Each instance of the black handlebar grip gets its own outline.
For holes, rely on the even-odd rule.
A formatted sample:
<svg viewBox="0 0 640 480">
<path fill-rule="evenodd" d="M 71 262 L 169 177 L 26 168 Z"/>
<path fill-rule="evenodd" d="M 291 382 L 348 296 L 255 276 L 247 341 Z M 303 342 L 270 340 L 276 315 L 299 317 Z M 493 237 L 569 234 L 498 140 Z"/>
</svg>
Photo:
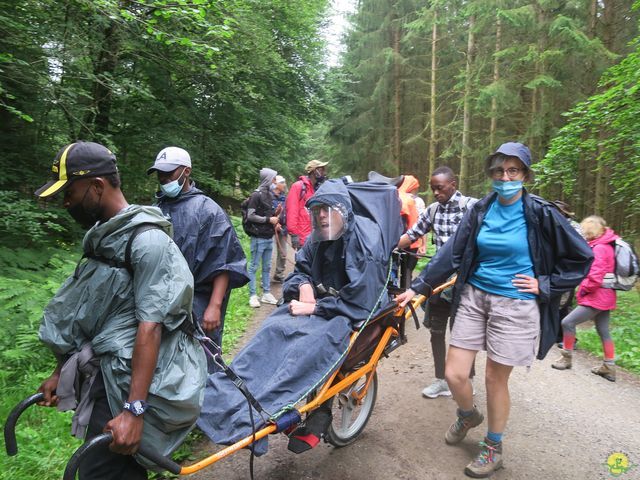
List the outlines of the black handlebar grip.
<svg viewBox="0 0 640 480">
<path fill-rule="evenodd" d="M 146 446 L 142 445 L 139 448 L 138 453 L 142 456 L 150 460 L 157 465 L 174 474 L 180 474 L 182 467 L 171 459 L 171 458 L 160 455 L 159 453 L 153 450 L 149 449 Z"/>
<path fill-rule="evenodd" d="M 68 462 L 65 469 L 63 477 L 64 480 L 75 480 L 76 474 L 82 460 L 83 455 L 90 449 L 99 447 L 108 448 L 108 445 L 113 441 L 113 437 L 111 433 L 107 432 L 92 438 L 88 440 L 76 450 Z"/>
<path fill-rule="evenodd" d="M 108 448 L 108 446 L 113 440 L 112 432 L 107 432 L 87 440 L 81 447 L 79 447 L 69 460 L 65 469 L 63 480 L 75 480 L 76 473 L 84 456 L 88 450 L 96 448 Z M 140 446 L 138 453 L 159 466 L 175 474 L 179 474 L 182 467 L 169 458 L 165 457 L 154 451 L 146 448 L 145 446 Z"/>
<path fill-rule="evenodd" d="M 6 450 L 9 456 L 13 456 L 17 454 L 18 450 L 15 429 L 18 419 L 23 412 L 25 410 L 32 405 L 44 400 L 44 393 L 39 392 L 21 401 L 11 412 L 7 418 L 4 428 L 4 434 Z"/>
</svg>

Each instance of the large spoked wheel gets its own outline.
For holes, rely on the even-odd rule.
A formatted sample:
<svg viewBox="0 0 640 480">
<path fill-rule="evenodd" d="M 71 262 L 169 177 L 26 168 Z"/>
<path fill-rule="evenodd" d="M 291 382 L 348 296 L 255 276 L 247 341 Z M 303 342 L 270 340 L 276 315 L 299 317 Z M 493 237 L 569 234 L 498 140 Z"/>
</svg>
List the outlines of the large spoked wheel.
<svg viewBox="0 0 640 480">
<path fill-rule="evenodd" d="M 372 413 L 376 400 L 378 385 L 376 372 L 374 371 L 367 390 L 365 391 L 367 384 L 367 375 L 364 375 L 350 386 L 336 395 L 333 400 L 332 410 L 333 414 L 333 420 L 327 433 L 327 441 L 335 447 L 343 447 L 353 443 L 362 432 L 366 426 Z"/>
</svg>

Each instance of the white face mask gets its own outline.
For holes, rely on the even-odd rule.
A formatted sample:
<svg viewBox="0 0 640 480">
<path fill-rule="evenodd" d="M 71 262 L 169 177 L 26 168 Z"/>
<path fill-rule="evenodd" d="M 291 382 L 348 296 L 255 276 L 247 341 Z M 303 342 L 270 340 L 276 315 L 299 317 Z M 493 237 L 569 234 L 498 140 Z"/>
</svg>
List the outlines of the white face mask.
<svg viewBox="0 0 640 480">
<path fill-rule="evenodd" d="M 180 184 L 180 180 L 183 176 L 186 169 L 187 168 L 183 168 L 183 170 L 178 179 L 172 181 L 160 186 L 162 192 L 166 196 L 170 198 L 174 198 L 178 196 L 182 190 L 184 183 Z"/>
</svg>

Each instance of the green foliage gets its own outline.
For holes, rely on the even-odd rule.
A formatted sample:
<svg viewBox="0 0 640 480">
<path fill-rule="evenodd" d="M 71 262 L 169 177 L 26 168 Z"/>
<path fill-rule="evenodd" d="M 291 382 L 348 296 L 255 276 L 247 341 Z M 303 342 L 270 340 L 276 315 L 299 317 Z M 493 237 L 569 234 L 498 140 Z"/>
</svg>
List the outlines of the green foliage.
<svg viewBox="0 0 640 480">
<path fill-rule="evenodd" d="M 640 296 L 637 291 L 633 290 L 628 292 L 618 292 L 618 308 L 612 312 L 610 327 L 611 335 L 615 345 L 616 353 L 616 364 L 630 371 L 640 375 Z M 600 356 L 602 355 L 602 346 L 599 336 L 591 324 L 588 328 L 579 328 L 577 334 L 579 340 L 578 347 Z"/>
<path fill-rule="evenodd" d="M 17 183 L 31 191 L 47 177 L 51 160 L 62 145 L 77 139 L 92 140 L 107 144 L 117 155 L 127 198 L 138 203 L 150 202 L 155 181 L 144 174 L 161 148 L 172 144 L 187 148 L 194 162 L 194 176 L 209 193 L 252 189 L 258 181 L 258 169 L 268 164 L 289 177 L 299 173 L 309 154 L 309 129 L 322 115 L 323 42 L 320 36 L 322 17 L 329 0 L 298 2 L 239 0 L 210 1 L 158 0 L 139 2 L 69 0 L 65 2 L 0 0 L 0 140 L 3 145 L 1 188 L 13 189 Z"/>
<path fill-rule="evenodd" d="M 562 185 L 563 192 L 568 198 L 576 199 L 582 192 L 576 188 L 580 178 L 575 175 L 586 161 L 586 168 L 596 174 L 604 169 L 610 173 L 604 180 L 609 185 L 610 199 L 606 202 L 611 207 L 605 210 L 596 206 L 594 210 L 608 218 L 614 217 L 613 209 L 624 212 L 623 220 L 619 222 L 628 233 L 637 232 L 640 227 L 638 220 L 640 213 L 640 186 L 637 180 L 640 174 L 640 51 L 640 39 L 635 42 L 636 49 L 618 64 L 606 71 L 600 82 L 600 92 L 578 104 L 566 115 L 569 120 L 552 141 L 549 151 L 545 158 L 537 167 L 540 185 L 547 188 L 561 177 L 564 181 Z"/>
<path fill-rule="evenodd" d="M 77 258 L 66 251 L 47 249 L 11 249 L 7 247 L 0 247 L 0 349 L 0 388 L 4 394 L 0 410 L 0 418 L 5 419 L 13 406 L 26 397 L 34 393 L 44 378 L 50 374 L 55 365 L 54 357 L 38 340 L 38 330 L 43 308 L 64 280 L 73 270 Z M 33 407 L 22 416 L 17 429 L 19 456 L 10 458 L 4 455 L 0 456 L 0 478 L 58 479 L 69 456 L 80 443 L 69 435 L 69 414 L 62 415 L 53 410 Z"/>
<path fill-rule="evenodd" d="M 0 245 L 14 246 L 17 244 L 25 247 L 45 245 L 51 243 L 50 236 L 54 234 L 71 239 L 77 234 L 78 230 L 71 224 L 69 216 L 60 208 L 40 208 L 31 200 L 21 198 L 17 192 L 5 191 L 0 191 Z"/>
<path fill-rule="evenodd" d="M 326 129 L 329 142 L 324 151 L 334 156 L 338 167 L 360 179 L 370 170 L 377 170 L 388 175 L 407 173 L 415 174 L 424 186 L 427 182 L 430 168 L 447 164 L 459 172 L 464 157 L 466 193 L 484 195 L 483 159 L 500 143 L 511 140 L 525 141 L 532 149 L 534 162 L 544 156 L 551 140 L 568 120 L 561 114 L 592 94 L 603 71 L 630 50 L 628 43 L 637 33 L 638 12 L 626 14 L 633 0 L 614 5 L 609 2 L 597 2 L 595 14 L 582 2 L 500 0 L 432 2 L 385 0 L 364 0 L 359 3 L 346 40 L 347 50 L 342 63 L 328 78 L 331 82 L 332 115 Z M 590 203 L 586 195 L 592 180 L 574 175 L 566 181 L 576 180 L 583 191 L 574 200 L 574 206 Z M 632 176 L 616 176 L 629 190 Z M 542 185 L 542 191 L 557 195 L 556 190 L 551 191 Z M 625 193 L 624 202 L 631 198 Z"/>
</svg>

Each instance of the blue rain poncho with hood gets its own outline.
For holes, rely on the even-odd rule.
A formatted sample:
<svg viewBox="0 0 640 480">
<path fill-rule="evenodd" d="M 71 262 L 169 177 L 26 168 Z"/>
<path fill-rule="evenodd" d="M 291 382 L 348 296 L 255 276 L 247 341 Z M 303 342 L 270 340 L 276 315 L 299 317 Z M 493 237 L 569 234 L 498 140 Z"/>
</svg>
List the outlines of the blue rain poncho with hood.
<svg viewBox="0 0 640 480">
<path fill-rule="evenodd" d="M 152 223 L 160 227 L 139 233 L 132 245 L 131 262 L 134 273 L 133 281 L 126 268 L 117 268 L 91 257 L 80 263 L 74 274 L 67 279 L 45 309 L 39 332 L 40 340 L 59 356 L 78 354 L 89 343 L 99 363 L 112 416 L 120 414 L 124 403 L 128 398 L 131 376 L 131 362 L 139 322 L 157 322 L 163 325 L 157 365 L 148 393 L 148 409 L 144 416 L 142 443 L 164 455 L 168 455 L 179 446 L 193 426 L 199 413 L 206 376 L 206 357 L 199 343 L 180 329 L 182 322 L 189 321 L 193 291 L 193 277 L 179 249 L 170 237 L 171 225 L 157 208 L 131 205 L 107 221 L 96 224 L 85 235 L 83 245 L 84 255 L 112 258 L 124 263 L 126 244 L 133 230 L 142 223 Z M 144 467 L 153 468 L 143 457 L 135 456 Z"/>
<path fill-rule="evenodd" d="M 284 296 L 286 302 L 298 297 L 299 285 L 310 282 L 316 292 L 317 303 L 314 314 L 307 316 L 291 316 L 286 303 L 275 310 L 263 323 L 253 339 L 233 360 L 231 367 L 236 374 L 245 381 L 248 389 L 269 415 L 275 414 L 285 407 L 301 401 L 310 388 L 326 379 L 341 363 L 355 325 L 365 320 L 375 308 L 382 292 L 386 302 L 385 288 L 387 271 L 391 251 L 397 242 L 401 232 L 397 194 L 394 188 L 389 203 L 380 202 L 388 211 L 381 210 L 380 214 L 388 217 L 392 226 L 387 228 L 367 217 L 354 214 L 349 192 L 343 182 L 334 180 L 323 183 L 307 204 L 340 205 L 347 213 L 347 224 L 343 235 L 336 241 L 307 241 L 296 257 L 296 268 L 284 282 Z M 246 399 L 222 371 L 208 377 L 203 406 L 198 425 L 216 444 L 231 444 L 251 434 L 252 428 Z M 323 279 L 332 283 L 338 295 L 321 295 L 316 287 Z M 255 454 L 261 455 L 267 451 L 267 439 L 263 438 L 254 445 Z M 265 425 L 264 420 L 254 411 L 257 429 Z M 373 193 L 382 187 L 368 185 L 363 190 Z M 334 256 L 330 258 L 325 254 L 332 251 Z"/>
<path fill-rule="evenodd" d="M 225 272 L 229 275 L 229 289 L 243 287 L 249 280 L 246 269 L 246 258 L 230 220 L 221 207 L 192 184 L 189 189 L 174 198 L 159 195 L 157 204 L 167 218 L 172 222 L 174 231 L 174 240 L 182 252 L 194 277 L 194 287 L 193 312 L 197 320 L 201 322 L 205 310 L 208 306 L 213 288 L 213 279 L 218 275 Z M 227 294 L 222 310 L 223 318 L 228 300 Z"/>
</svg>

